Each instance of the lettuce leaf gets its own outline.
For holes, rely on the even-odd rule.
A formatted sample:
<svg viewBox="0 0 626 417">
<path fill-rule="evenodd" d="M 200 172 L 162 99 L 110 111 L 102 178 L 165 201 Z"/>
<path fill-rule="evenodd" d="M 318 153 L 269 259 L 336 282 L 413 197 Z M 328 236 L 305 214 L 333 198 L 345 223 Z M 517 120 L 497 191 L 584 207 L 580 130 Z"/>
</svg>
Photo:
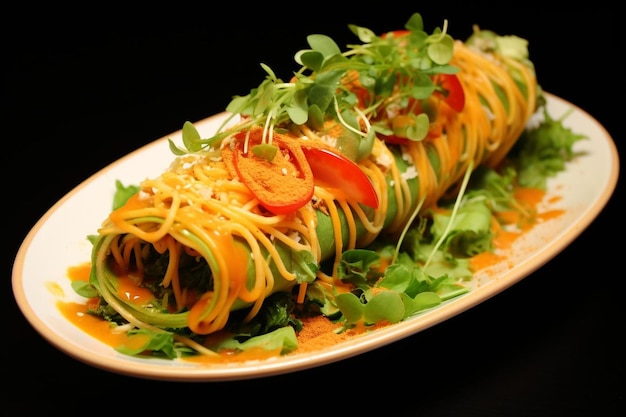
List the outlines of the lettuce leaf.
<svg viewBox="0 0 626 417">
<path fill-rule="evenodd" d="M 563 120 L 574 110 L 567 111 L 560 119 L 553 119 L 544 106 L 543 112 L 544 118 L 539 125 L 525 131 L 510 151 L 508 159 L 518 172 L 517 181 L 520 186 L 536 188 L 545 190 L 547 186 L 547 180 L 565 169 L 565 165 L 574 158 L 575 154 L 573 148 L 574 143 L 589 137 L 574 132 L 563 124 Z"/>
</svg>

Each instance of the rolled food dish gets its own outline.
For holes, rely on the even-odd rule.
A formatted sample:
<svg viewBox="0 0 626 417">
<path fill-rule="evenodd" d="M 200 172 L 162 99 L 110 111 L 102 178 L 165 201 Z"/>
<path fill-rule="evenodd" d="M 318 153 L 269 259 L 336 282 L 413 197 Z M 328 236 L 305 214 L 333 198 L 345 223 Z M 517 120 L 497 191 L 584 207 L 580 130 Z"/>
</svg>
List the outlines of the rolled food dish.
<svg viewBox="0 0 626 417">
<path fill-rule="evenodd" d="M 94 241 L 90 281 L 101 299 L 101 307 L 119 322 L 127 322 L 132 328 L 172 334 L 177 341 L 204 352 L 203 337 L 223 331 L 235 315 L 243 324 L 254 319 L 272 293 L 290 293 L 296 305 L 305 303 L 315 282 L 337 293 L 351 289 L 338 278 L 339 259 L 344 251 L 368 247 L 378 240 L 395 241 L 419 214 L 436 205 L 439 199 L 457 188 L 467 172 L 481 165 L 496 167 L 516 142 L 542 99 L 524 39 L 503 37 L 479 29 L 465 42 L 454 40 L 440 29 L 426 35 L 419 14 L 413 15 L 404 29 L 377 36 L 363 27 L 349 26 L 362 42 L 342 52 L 330 38 L 314 34 L 307 39 L 312 48 L 295 55 L 301 68 L 288 83 L 281 81 L 267 66 L 268 77 L 246 96 L 235 96 L 228 109 L 233 118 L 210 138 L 201 138 L 190 122 L 183 127 L 184 148 L 171 144 L 175 157 L 170 167 L 157 177 L 141 181 L 138 192 L 105 219 Z M 123 295 L 123 287 L 149 294 L 138 302 Z"/>
</svg>

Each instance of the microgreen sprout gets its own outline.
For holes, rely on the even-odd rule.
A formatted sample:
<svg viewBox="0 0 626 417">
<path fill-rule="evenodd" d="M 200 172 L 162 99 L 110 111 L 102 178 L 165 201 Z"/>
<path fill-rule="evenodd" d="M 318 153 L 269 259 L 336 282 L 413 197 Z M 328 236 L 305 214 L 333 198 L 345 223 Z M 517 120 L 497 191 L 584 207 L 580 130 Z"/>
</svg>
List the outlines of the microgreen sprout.
<svg viewBox="0 0 626 417">
<path fill-rule="evenodd" d="M 439 88 L 430 77 L 436 74 L 454 74 L 459 70 L 449 64 L 453 54 L 453 38 L 446 33 L 447 21 L 443 29 L 437 28 L 429 34 L 424 31 L 421 14 L 415 12 L 407 22 L 402 36 L 395 36 L 394 32 L 379 37 L 370 29 L 352 24 L 347 26 L 362 43 L 347 46 L 344 52 L 331 37 L 321 34 L 312 34 L 307 37 L 308 49 L 303 49 L 294 54 L 294 59 L 300 66 L 288 82 L 280 79 L 268 65 L 260 64 L 267 75 L 263 81 L 246 95 L 235 96 L 225 109 L 231 114 L 212 137 L 201 138 L 184 126 L 183 150 L 170 142 L 170 148 L 175 153 L 196 152 L 215 145 L 228 136 L 256 125 L 264 127 L 263 143 L 271 143 L 273 132 L 277 129 L 306 125 L 311 129 L 319 131 L 327 121 L 331 120 L 358 134 L 355 138 L 370 142 L 376 132 L 389 134 L 389 128 L 376 122 L 390 105 L 408 106 L 410 100 L 426 100 Z M 422 140 L 428 130 L 429 118 L 424 113 L 410 115 L 411 123 L 403 128 L 407 138 L 414 140 Z M 232 122 L 237 115 L 242 121 L 233 126 Z M 356 92 L 354 86 L 358 86 L 363 95 Z"/>
</svg>

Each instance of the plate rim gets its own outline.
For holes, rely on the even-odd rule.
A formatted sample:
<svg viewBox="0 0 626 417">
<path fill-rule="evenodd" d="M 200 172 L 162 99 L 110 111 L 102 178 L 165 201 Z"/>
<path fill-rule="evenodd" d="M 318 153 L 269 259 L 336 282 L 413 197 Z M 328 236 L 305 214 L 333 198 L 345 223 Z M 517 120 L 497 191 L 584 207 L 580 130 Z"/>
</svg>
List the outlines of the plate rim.
<svg viewBox="0 0 626 417">
<path fill-rule="evenodd" d="M 264 360 L 241 363 L 237 362 L 223 366 L 175 367 L 169 362 L 161 364 L 142 362 L 137 366 L 129 366 L 129 357 L 122 356 L 118 359 L 93 357 L 88 350 L 77 349 L 47 326 L 28 302 L 23 284 L 23 271 L 26 255 L 35 237 L 48 219 L 71 198 L 114 167 L 154 146 L 163 146 L 166 139 L 180 134 L 180 130 L 150 142 L 132 151 L 88 177 L 66 194 L 48 209 L 32 227 L 22 242 L 15 257 L 12 270 L 12 285 L 14 297 L 21 312 L 33 328 L 49 343 L 72 358 L 96 368 L 123 375 L 158 380 L 198 382 L 250 379 L 300 371 L 324 365 L 358 355 L 413 335 L 464 312 L 494 296 L 525 278 L 555 257 L 577 238 L 603 211 L 616 189 L 620 170 L 618 153 L 614 140 L 604 126 L 585 110 L 570 102 L 548 92 L 543 92 L 548 100 L 572 108 L 586 118 L 602 133 L 602 139 L 610 155 L 610 173 L 602 191 L 593 205 L 582 217 L 576 227 L 567 228 L 562 238 L 550 244 L 550 250 L 543 251 L 535 257 L 535 262 L 504 273 L 488 286 L 472 289 L 468 294 L 411 319 L 377 330 L 374 336 L 352 338 L 335 346 L 318 351 L 283 356 Z M 227 112 L 221 112 L 196 122 L 200 124 L 225 116 Z"/>
</svg>

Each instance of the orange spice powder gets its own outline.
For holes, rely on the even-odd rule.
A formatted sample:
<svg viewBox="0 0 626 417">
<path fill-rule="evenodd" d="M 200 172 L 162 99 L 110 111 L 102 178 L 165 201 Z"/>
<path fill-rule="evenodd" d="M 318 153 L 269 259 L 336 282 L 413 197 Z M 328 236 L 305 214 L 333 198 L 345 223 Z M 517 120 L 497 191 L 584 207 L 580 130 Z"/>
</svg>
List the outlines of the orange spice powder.
<svg viewBox="0 0 626 417">
<path fill-rule="evenodd" d="M 314 317 L 306 318 L 302 320 L 303 324 L 303 328 L 298 334 L 298 349 L 293 353 L 302 353 L 316 351 L 346 340 L 351 336 L 345 332 L 336 334 L 335 330 L 340 326 L 331 322 L 329 319 L 323 316 L 316 316 Z"/>
<path fill-rule="evenodd" d="M 390 324 L 386 322 L 370 326 L 359 324 L 352 328 L 339 333 L 337 331 L 342 325 L 334 323 L 325 316 L 321 315 L 302 319 L 303 325 L 303 329 L 297 334 L 298 342 L 298 348 L 291 354 L 298 354 L 318 351 L 332 346 L 338 343 L 346 341 L 372 330 L 379 329 Z"/>
</svg>

